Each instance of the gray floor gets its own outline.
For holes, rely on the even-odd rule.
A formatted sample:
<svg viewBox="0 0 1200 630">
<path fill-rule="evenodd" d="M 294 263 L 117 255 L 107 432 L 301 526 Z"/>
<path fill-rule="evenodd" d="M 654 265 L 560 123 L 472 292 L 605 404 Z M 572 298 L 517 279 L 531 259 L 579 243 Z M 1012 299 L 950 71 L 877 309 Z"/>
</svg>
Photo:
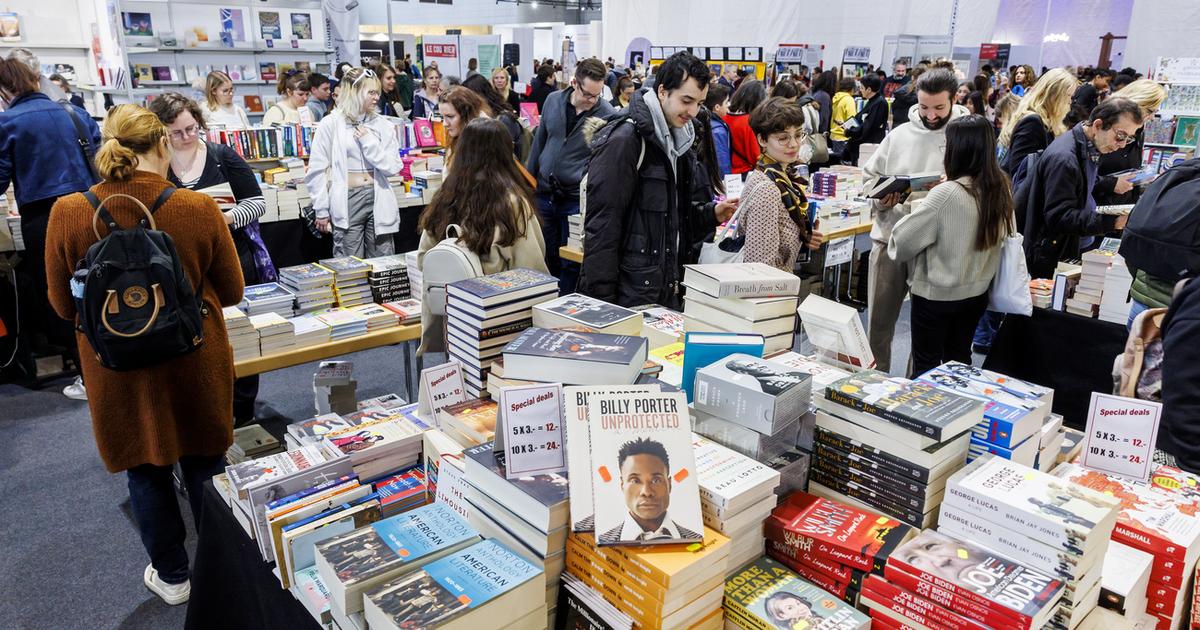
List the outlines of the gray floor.
<svg viewBox="0 0 1200 630">
<path fill-rule="evenodd" d="M 0 576 L 5 593 L 0 599 L 0 629 L 84 629 L 127 628 L 165 629 L 182 627 L 186 607 L 168 607 L 142 585 L 141 574 L 148 561 L 130 516 L 124 476 L 107 473 L 96 454 L 86 403 L 63 398 L 60 386 L 39 391 L 0 385 L 0 513 L 6 516 L 0 531 Z M 275 425 L 312 415 L 311 378 L 316 364 L 306 364 L 262 376 L 259 417 L 267 418 L 263 424 Z M 355 362 L 359 399 L 395 392 L 403 395 L 404 371 L 400 346 L 360 352 L 348 357 Z M 897 325 L 893 372 L 902 373 L 909 355 L 908 303 Z"/>
</svg>

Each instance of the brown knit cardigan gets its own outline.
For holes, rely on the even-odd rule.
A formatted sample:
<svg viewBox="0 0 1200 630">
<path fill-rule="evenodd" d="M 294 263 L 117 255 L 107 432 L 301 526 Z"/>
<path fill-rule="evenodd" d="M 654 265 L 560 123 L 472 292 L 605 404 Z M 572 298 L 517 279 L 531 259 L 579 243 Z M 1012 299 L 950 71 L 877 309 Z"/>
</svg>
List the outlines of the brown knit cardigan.
<svg viewBox="0 0 1200 630">
<path fill-rule="evenodd" d="M 203 299 L 210 313 L 204 321 L 204 344 L 192 353 L 149 368 L 124 372 L 112 371 L 100 365 L 86 338 L 77 331 L 81 364 L 98 452 L 109 472 L 119 472 L 142 464 L 171 465 L 186 455 L 219 455 L 232 444 L 232 413 L 233 361 L 220 307 L 236 305 L 242 298 L 244 283 L 232 237 L 215 202 L 209 196 L 180 188 L 154 215 L 157 228 L 171 235 L 186 274 L 195 289 L 203 281 Z M 75 322 L 77 314 L 68 284 L 73 270 L 96 239 L 92 226 L 93 208 L 81 193 L 61 197 L 53 206 L 47 231 L 46 260 L 49 300 L 59 316 Z M 128 181 L 100 183 L 91 189 L 101 199 L 117 193 L 129 194 L 150 207 L 169 182 L 157 174 L 137 171 Z M 121 226 L 131 227 L 143 214 L 132 201 L 118 198 L 106 207 Z"/>
</svg>

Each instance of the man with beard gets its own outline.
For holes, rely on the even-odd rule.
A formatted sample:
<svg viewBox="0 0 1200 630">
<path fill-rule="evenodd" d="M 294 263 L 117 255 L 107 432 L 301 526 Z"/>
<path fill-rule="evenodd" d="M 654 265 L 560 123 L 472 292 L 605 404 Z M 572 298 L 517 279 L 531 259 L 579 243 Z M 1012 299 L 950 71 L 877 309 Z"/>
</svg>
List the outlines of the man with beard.
<svg viewBox="0 0 1200 630">
<path fill-rule="evenodd" d="M 959 83 L 950 70 L 938 68 L 923 73 L 916 81 L 917 102 L 908 112 L 909 124 L 896 127 L 884 139 L 863 169 L 866 182 L 879 177 L 904 176 L 928 172 L 942 172 L 945 147 L 945 126 L 951 119 L 968 114 L 964 107 L 953 104 L 953 97 Z M 868 335 L 877 370 L 890 371 L 891 349 L 895 326 L 908 286 L 908 273 L 905 266 L 888 258 L 887 247 L 893 225 L 910 211 L 912 198 L 924 193 L 915 193 L 905 200 L 900 193 L 894 193 L 879 200 L 872 200 L 873 227 L 871 232 L 872 246 L 868 278 Z"/>
</svg>

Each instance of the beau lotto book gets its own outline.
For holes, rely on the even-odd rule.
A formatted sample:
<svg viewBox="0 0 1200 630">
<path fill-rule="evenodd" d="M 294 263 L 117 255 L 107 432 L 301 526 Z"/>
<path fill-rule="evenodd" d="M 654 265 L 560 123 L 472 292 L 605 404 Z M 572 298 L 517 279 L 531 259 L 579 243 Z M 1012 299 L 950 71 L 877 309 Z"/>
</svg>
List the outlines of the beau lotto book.
<svg viewBox="0 0 1200 630">
<path fill-rule="evenodd" d="M 650 545 L 700 542 L 704 530 L 691 429 L 686 398 L 682 393 L 600 394 L 590 398 L 588 406 L 589 430 L 592 446 L 591 474 L 594 498 L 595 527 L 598 545 Z"/>
<path fill-rule="evenodd" d="M 740 627 L 753 630 L 771 630 L 779 628 L 822 630 L 854 630 L 870 628 L 872 623 L 865 614 L 804 579 L 783 565 L 768 558 L 759 558 L 727 576 L 724 592 L 724 607 L 728 619 Z"/>
<path fill-rule="evenodd" d="M 960 614 L 993 627 L 1040 628 L 1053 616 L 1056 605 L 1063 592 L 1064 584 L 1058 577 L 1019 563 L 972 543 L 955 539 L 933 530 L 925 530 L 898 548 L 889 556 L 883 576 L 897 586 L 938 602 Z"/>
<path fill-rule="evenodd" d="M 866 370 L 826 386 L 825 399 L 873 417 L 881 419 L 940 442 L 969 430 L 983 419 L 983 405 L 977 401 L 927 384 L 896 377 L 874 370 Z"/>
<path fill-rule="evenodd" d="M 884 561 L 895 548 L 915 534 L 915 529 L 895 519 L 803 492 L 795 492 L 784 499 L 764 523 L 764 531 L 768 540 L 783 544 L 771 546 L 777 552 L 793 556 L 804 551 L 854 568 L 871 571 L 877 569 L 877 561 Z"/>
</svg>

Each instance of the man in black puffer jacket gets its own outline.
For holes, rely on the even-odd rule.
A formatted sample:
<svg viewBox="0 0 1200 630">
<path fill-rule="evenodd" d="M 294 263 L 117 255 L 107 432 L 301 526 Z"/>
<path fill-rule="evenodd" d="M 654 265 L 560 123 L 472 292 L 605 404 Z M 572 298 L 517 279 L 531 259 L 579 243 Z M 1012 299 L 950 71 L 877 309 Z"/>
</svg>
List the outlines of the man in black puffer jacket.
<svg viewBox="0 0 1200 630">
<path fill-rule="evenodd" d="M 682 264 L 693 240 L 713 229 L 719 217 L 692 204 L 694 161 L 688 153 L 695 137 L 692 122 L 705 98 L 711 73 L 704 62 L 685 51 L 673 55 L 657 69 L 654 90 L 644 89 L 634 94 L 625 117 L 613 119 L 594 138 L 587 176 L 584 257 L 577 291 L 622 306 L 656 303 L 672 307 L 679 306 L 678 285 L 682 277 Z"/>
<path fill-rule="evenodd" d="M 1200 377 L 1200 282 L 1193 279 L 1176 290 L 1162 326 L 1163 353 L 1162 374 L 1162 415 L 1158 432 L 1157 449 L 1173 456 L 1178 467 L 1193 473 L 1200 473 Z"/>
</svg>

